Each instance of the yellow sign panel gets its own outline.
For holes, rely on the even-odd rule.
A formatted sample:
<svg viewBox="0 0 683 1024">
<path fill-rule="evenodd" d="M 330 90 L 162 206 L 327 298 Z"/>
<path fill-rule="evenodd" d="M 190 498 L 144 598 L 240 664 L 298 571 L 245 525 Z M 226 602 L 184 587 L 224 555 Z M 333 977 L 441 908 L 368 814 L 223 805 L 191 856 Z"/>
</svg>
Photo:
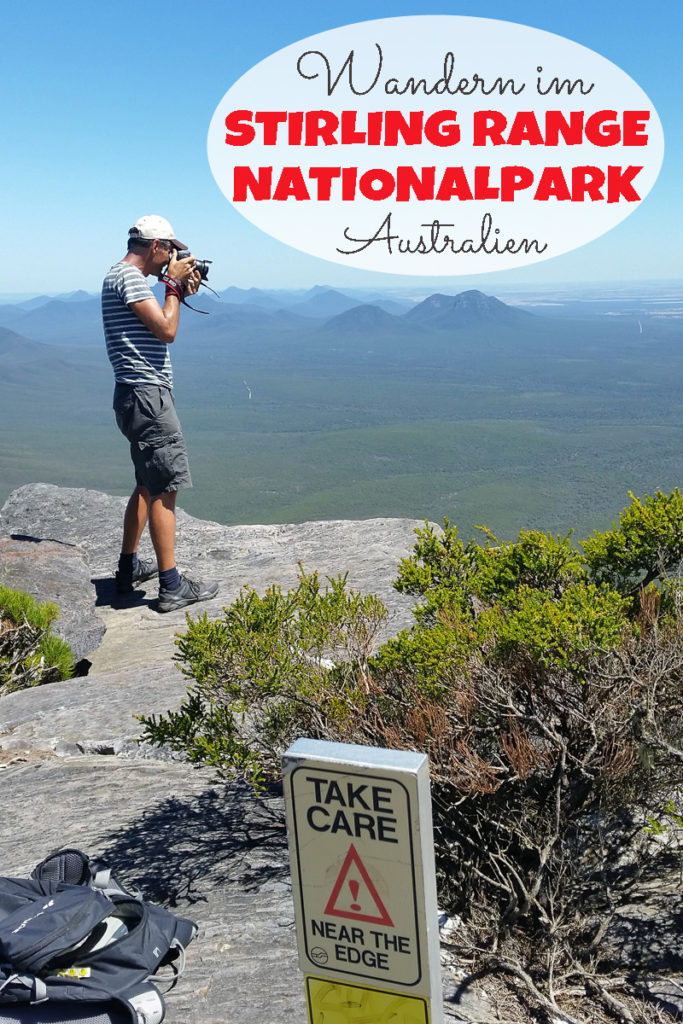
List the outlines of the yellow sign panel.
<svg viewBox="0 0 683 1024">
<path fill-rule="evenodd" d="M 361 986 L 350 985 L 307 976 L 306 984 L 309 1024 L 430 1024 L 429 1002 L 423 998 Z"/>
</svg>

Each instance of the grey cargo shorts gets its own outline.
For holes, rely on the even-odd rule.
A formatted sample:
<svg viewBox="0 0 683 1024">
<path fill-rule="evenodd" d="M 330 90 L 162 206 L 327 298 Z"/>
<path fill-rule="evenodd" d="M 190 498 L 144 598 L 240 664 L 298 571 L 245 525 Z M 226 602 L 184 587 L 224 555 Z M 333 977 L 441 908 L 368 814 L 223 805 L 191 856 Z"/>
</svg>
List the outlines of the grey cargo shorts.
<svg viewBox="0 0 683 1024">
<path fill-rule="evenodd" d="M 169 388 L 155 385 L 133 385 L 117 382 L 115 386 L 113 406 L 118 427 L 130 443 L 130 451 L 137 485 L 146 487 L 152 495 L 175 491 L 192 486 L 187 453 L 180 423 L 175 408 L 173 394 Z"/>
</svg>

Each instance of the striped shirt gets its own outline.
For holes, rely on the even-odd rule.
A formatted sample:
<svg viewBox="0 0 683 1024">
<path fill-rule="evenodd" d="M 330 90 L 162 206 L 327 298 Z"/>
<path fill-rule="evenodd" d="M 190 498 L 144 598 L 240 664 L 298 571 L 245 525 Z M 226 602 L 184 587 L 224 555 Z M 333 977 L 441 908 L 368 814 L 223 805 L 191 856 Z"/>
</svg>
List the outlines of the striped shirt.
<svg viewBox="0 0 683 1024">
<path fill-rule="evenodd" d="M 102 290 L 102 317 L 108 357 L 113 367 L 116 381 L 129 384 L 155 384 L 173 389 L 173 376 L 168 345 L 155 337 L 130 308 L 133 303 L 146 300 L 154 297 L 145 277 L 138 268 L 121 260 L 111 268 L 104 279 Z"/>
</svg>

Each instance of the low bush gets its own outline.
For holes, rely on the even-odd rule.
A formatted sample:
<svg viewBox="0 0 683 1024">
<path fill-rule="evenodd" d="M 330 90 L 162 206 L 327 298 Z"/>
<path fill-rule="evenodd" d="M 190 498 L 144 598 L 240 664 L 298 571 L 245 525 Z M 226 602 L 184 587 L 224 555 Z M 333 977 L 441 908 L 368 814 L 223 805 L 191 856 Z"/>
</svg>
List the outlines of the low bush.
<svg viewBox="0 0 683 1024">
<path fill-rule="evenodd" d="M 194 620 L 188 616 L 188 631 L 178 639 L 178 657 L 184 673 L 194 680 L 180 709 L 161 717 L 142 718 L 148 739 L 185 752 L 192 761 L 210 764 L 222 775 L 241 775 L 257 786 L 279 775 L 282 749 L 295 734 L 351 736 L 364 715 L 369 684 L 369 656 L 387 610 L 376 596 L 363 596 L 348 590 L 345 576 L 321 584 L 316 572 L 308 575 L 301 571 L 297 588 L 283 594 L 279 587 L 271 587 L 262 597 L 246 587 L 221 620 L 209 620 L 205 614 Z"/>
<path fill-rule="evenodd" d="M 176 656 L 191 682 L 181 710 L 144 721 L 147 740 L 170 744 L 227 775 L 243 775 L 257 785 L 279 777 L 281 752 L 299 735 L 428 752 L 432 773 L 435 843 L 441 902 L 466 922 L 461 946 L 478 968 L 500 970 L 520 984 L 542 1020 L 593 1021 L 607 1016 L 633 1022 L 658 1019 L 635 999 L 627 974 L 616 979 L 610 927 L 650 864 L 662 855 L 662 833 L 675 842 L 683 809 L 683 620 L 680 582 L 675 574 L 683 554 L 679 526 L 683 498 L 677 493 L 632 500 L 613 529 L 574 547 L 571 538 L 524 530 L 516 541 L 501 543 L 485 529 L 482 543 L 462 542 L 454 525 L 419 528 L 414 553 L 400 564 L 395 587 L 416 597 L 415 625 L 372 650 L 386 611 L 379 600 L 350 592 L 343 577 L 321 585 L 316 574 L 301 575 L 297 589 L 284 593 L 273 587 L 263 598 L 246 589 L 221 620 L 190 619 Z M 577 1000 L 581 993 L 593 1001 L 587 1018 Z"/>
<path fill-rule="evenodd" d="M 40 603 L 26 593 L 0 586 L 0 695 L 24 688 L 72 677 L 74 670 L 74 662 L 71 650 L 66 642 L 51 632 L 51 625 L 59 614 L 59 608 L 52 602 Z"/>
</svg>

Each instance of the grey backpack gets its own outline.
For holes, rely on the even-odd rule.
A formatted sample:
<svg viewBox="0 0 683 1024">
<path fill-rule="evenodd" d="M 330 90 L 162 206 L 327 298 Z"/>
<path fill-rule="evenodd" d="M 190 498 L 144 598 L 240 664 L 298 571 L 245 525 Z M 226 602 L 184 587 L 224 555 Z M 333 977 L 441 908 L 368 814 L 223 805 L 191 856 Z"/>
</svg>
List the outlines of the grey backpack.
<svg viewBox="0 0 683 1024">
<path fill-rule="evenodd" d="M 92 859 L 78 850 L 61 850 L 40 863 L 28 879 L 0 877 L 0 1024 L 161 1024 L 166 1008 L 155 977 L 161 968 L 170 967 L 172 988 L 183 970 L 185 948 L 197 933 L 197 925 L 129 892 L 118 883 L 104 862 Z"/>
</svg>

